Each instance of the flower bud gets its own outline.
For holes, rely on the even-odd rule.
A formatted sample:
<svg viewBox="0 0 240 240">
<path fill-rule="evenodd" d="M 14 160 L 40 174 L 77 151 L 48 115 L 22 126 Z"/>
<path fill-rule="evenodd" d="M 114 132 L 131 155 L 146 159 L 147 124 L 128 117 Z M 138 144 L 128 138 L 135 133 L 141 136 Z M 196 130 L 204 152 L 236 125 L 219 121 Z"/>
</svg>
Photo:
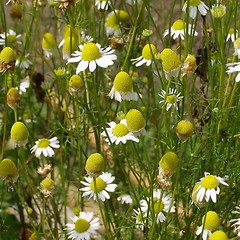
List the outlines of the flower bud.
<svg viewBox="0 0 240 240">
<path fill-rule="evenodd" d="M 193 129 L 193 125 L 190 121 L 186 120 L 182 120 L 177 124 L 176 128 L 176 132 L 180 140 L 186 140 L 192 135 Z"/>
<path fill-rule="evenodd" d="M 94 153 L 90 155 L 86 162 L 85 169 L 89 175 L 93 176 L 97 176 L 101 174 L 103 172 L 104 164 L 104 159 L 102 155 L 98 153 Z"/>
</svg>

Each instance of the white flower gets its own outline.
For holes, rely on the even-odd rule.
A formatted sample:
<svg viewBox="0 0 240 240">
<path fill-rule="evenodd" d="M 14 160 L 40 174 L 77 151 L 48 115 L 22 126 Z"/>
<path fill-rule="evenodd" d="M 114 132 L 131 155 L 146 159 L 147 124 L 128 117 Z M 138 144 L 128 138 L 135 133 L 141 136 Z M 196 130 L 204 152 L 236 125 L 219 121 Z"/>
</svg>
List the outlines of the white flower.
<svg viewBox="0 0 240 240">
<path fill-rule="evenodd" d="M 108 10 L 109 4 L 108 5 L 108 0 L 97 0 L 95 4 L 95 5 L 98 9 L 98 10 L 102 9 L 103 10 Z"/>
<path fill-rule="evenodd" d="M 201 225 L 201 226 L 197 228 L 196 235 L 200 235 L 202 232 L 202 238 L 203 240 L 207 240 L 207 239 L 212 233 L 210 230 L 206 229 L 203 228 L 203 225 Z"/>
<path fill-rule="evenodd" d="M 114 99 L 120 102 L 123 100 L 127 100 L 130 101 L 132 100 L 137 101 L 138 99 L 138 95 L 133 90 L 133 85 L 132 80 L 129 74 L 123 71 L 120 71 L 115 77 L 112 89 L 108 95 L 111 99 L 115 98 Z"/>
<path fill-rule="evenodd" d="M 145 226 L 146 216 L 143 215 L 146 215 L 142 212 L 141 208 L 136 209 L 138 210 L 134 209 L 133 208 L 134 213 L 133 217 L 135 220 L 135 224 L 136 228 L 141 230 L 143 231 Z"/>
<path fill-rule="evenodd" d="M 240 81 L 240 62 L 237 62 L 233 63 L 228 63 L 227 66 L 228 67 L 226 72 L 229 74 L 237 72 L 239 73 L 237 75 L 235 81 L 238 82 Z"/>
<path fill-rule="evenodd" d="M 189 35 L 194 34 L 194 36 L 197 36 L 198 34 L 193 28 L 191 24 L 187 24 L 189 25 L 187 27 L 186 24 L 183 20 L 179 19 L 175 21 L 171 27 L 170 31 L 168 30 L 170 29 L 166 29 L 163 35 L 164 37 L 168 35 L 170 32 L 171 37 L 173 37 L 174 40 L 178 38 L 179 36 L 183 41 L 186 33 Z M 188 29 L 185 28 L 188 27 Z"/>
<path fill-rule="evenodd" d="M 176 89 L 170 88 L 169 89 L 168 95 L 165 90 L 162 90 L 160 94 L 158 95 L 163 99 L 158 103 L 161 104 L 163 103 L 166 104 L 166 108 L 167 112 L 172 106 L 177 110 L 178 110 L 178 102 L 182 100 L 183 96 L 182 97 L 180 92 L 179 94 Z"/>
<path fill-rule="evenodd" d="M 146 64 L 146 66 L 149 66 L 152 62 L 154 58 L 154 54 L 158 53 L 157 52 L 157 48 L 152 44 L 146 44 L 143 49 L 142 51 L 142 55 L 140 57 L 132 59 L 131 60 L 136 66 L 137 67 L 142 66 L 140 65 Z"/>
<path fill-rule="evenodd" d="M 83 71 L 85 71 L 88 67 L 90 72 L 91 72 L 95 71 L 97 64 L 99 67 L 106 68 L 114 64 L 114 62 L 112 62 L 118 58 L 115 54 L 111 54 L 116 50 L 110 48 L 110 47 L 105 48 L 101 48 L 101 45 L 97 43 L 97 44 L 89 42 L 83 45 L 79 45 L 79 47 L 80 51 L 76 51 L 72 54 L 72 58 L 68 59 L 68 63 L 72 63 L 79 62 L 76 70 L 76 74 L 78 74 Z"/>
<path fill-rule="evenodd" d="M 240 218 L 234 218 L 236 219 L 232 219 L 229 221 L 230 223 L 234 222 L 234 224 L 230 225 L 235 228 L 234 231 L 236 232 L 237 236 L 240 236 Z M 240 214 L 240 207 L 238 206 L 234 207 L 236 208 L 236 210 L 231 212 L 234 214 Z"/>
<path fill-rule="evenodd" d="M 207 14 L 207 10 L 209 10 L 209 9 L 205 4 L 205 3 L 199 0 L 187 0 L 184 5 L 182 9 L 184 13 L 185 12 L 187 11 L 188 4 L 189 6 L 189 16 L 193 19 L 195 19 L 197 14 L 197 10 L 199 11 L 201 15 L 205 16 Z"/>
<path fill-rule="evenodd" d="M 129 140 L 136 142 L 139 142 L 139 140 L 132 132 L 131 133 L 127 127 L 126 120 L 124 119 L 117 124 L 114 122 L 113 121 L 107 124 L 111 127 L 110 128 L 106 128 L 106 130 L 100 134 L 105 137 L 106 137 L 106 141 L 109 145 L 112 144 L 118 145 L 121 141 L 124 145 Z"/>
<path fill-rule="evenodd" d="M 35 155 L 38 159 L 42 153 L 45 157 L 52 157 L 54 154 L 54 152 L 52 148 L 58 148 L 60 147 L 59 143 L 59 139 L 58 141 L 57 137 L 54 137 L 50 139 L 39 139 L 39 140 L 35 142 L 35 144 L 31 149 L 31 153 L 35 152 Z"/>
<path fill-rule="evenodd" d="M 205 177 L 201 178 L 199 183 L 200 183 L 198 188 L 196 190 L 197 195 L 196 198 L 197 202 L 202 202 L 204 201 L 209 202 L 210 198 L 215 204 L 217 200 L 217 196 L 220 192 L 220 190 L 219 185 L 222 184 L 226 186 L 228 186 L 229 185 L 225 182 L 225 178 L 223 178 L 209 174 L 210 173 L 205 172 Z"/>
<path fill-rule="evenodd" d="M 97 201 L 97 197 L 98 195 L 98 199 L 104 202 L 106 199 L 110 199 L 110 196 L 108 192 L 114 192 L 117 186 L 117 184 L 112 184 L 112 183 L 115 179 L 115 177 L 111 175 L 113 174 L 107 172 L 103 172 L 100 176 L 95 178 L 95 179 L 91 176 L 84 177 L 86 181 L 87 182 L 81 181 L 81 183 L 86 187 L 79 189 L 84 192 L 82 197 L 89 196 L 89 199 L 92 198 Z"/>
<path fill-rule="evenodd" d="M 160 189 L 154 189 L 152 198 L 147 197 L 146 200 L 144 199 L 140 201 L 140 206 L 141 210 L 144 214 L 145 217 L 148 216 L 154 215 L 157 219 L 156 220 L 157 223 L 164 222 L 166 219 L 166 215 L 165 217 L 164 213 L 171 213 L 175 212 L 175 207 L 173 202 L 172 201 L 172 196 L 173 195 L 169 194 L 168 195 Z M 149 220 L 150 226 L 152 223 L 152 219 Z"/>
<path fill-rule="evenodd" d="M 21 69 L 26 68 L 24 69 L 28 69 L 31 64 L 32 66 L 32 62 L 28 59 L 29 54 L 27 54 L 23 57 L 21 57 L 17 58 L 15 65 L 15 66 L 19 66 Z"/>
<path fill-rule="evenodd" d="M 126 194 L 124 194 L 120 196 L 116 199 L 119 201 L 123 204 L 130 204 L 131 205 L 133 201 L 130 195 Z"/>
<path fill-rule="evenodd" d="M 20 40 L 19 42 L 18 40 L 21 36 L 21 34 L 19 34 L 17 35 L 14 31 L 10 29 L 8 33 L 4 33 L 0 34 L 0 45 L 5 45 L 6 41 L 8 46 L 12 46 L 16 43 L 20 45 L 22 44 Z"/>
<path fill-rule="evenodd" d="M 67 236 L 68 234 L 68 239 L 79 240 L 89 240 L 91 239 L 91 235 L 95 233 L 100 227 L 99 218 L 93 218 L 93 212 L 79 212 L 81 213 L 77 216 L 72 217 L 71 220 L 74 222 L 72 223 L 67 223 L 66 226 L 65 231 L 66 229 L 68 231 Z"/>
<path fill-rule="evenodd" d="M 20 94 L 25 93 L 27 89 L 28 89 L 30 85 L 30 80 L 28 75 L 27 77 L 23 79 L 20 83 L 20 86 L 17 88 Z"/>
<path fill-rule="evenodd" d="M 235 28 L 230 28 L 226 39 L 227 42 L 230 38 L 232 42 L 235 42 L 236 38 L 238 38 L 238 31 L 236 30 L 233 29 Z"/>
</svg>

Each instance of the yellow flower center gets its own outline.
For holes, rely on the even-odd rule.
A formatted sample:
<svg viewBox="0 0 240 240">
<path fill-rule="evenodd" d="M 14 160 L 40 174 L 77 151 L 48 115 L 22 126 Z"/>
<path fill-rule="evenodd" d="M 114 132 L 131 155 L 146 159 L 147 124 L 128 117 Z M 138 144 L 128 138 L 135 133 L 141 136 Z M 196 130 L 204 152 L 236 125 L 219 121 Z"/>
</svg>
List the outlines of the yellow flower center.
<svg viewBox="0 0 240 240">
<path fill-rule="evenodd" d="M 74 51 L 77 50 L 77 44 L 75 39 L 72 35 L 72 37 L 69 36 L 64 39 L 63 47 L 63 51 L 68 54 L 70 54 Z"/>
<path fill-rule="evenodd" d="M 82 58 L 84 61 L 88 61 L 89 62 L 100 58 L 101 54 L 99 49 L 96 44 L 92 43 L 89 43 L 85 44 L 82 50 Z"/>
<path fill-rule="evenodd" d="M 185 22 L 183 20 L 179 19 L 180 20 L 176 20 L 173 24 L 173 28 L 176 30 L 183 30 L 185 27 Z"/>
<path fill-rule="evenodd" d="M 193 131 L 193 125 L 190 121 L 186 120 L 182 120 L 177 124 L 176 129 L 176 131 L 180 138 L 180 139 L 184 140 L 190 137 Z"/>
<path fill-rule="evenodd" d="M 206 215 L 203 216 L 202 220 L 202 224 L 204 224 L 204 228 L 211 231 L 214 231 L 219 227 L 220 223 L 220 219 L 217 213 L 213 211 L 208 211 Z M 204 223 L 205 221 L 205 225 Z"/>
<path fill-rule="evenodd" d="M 234 34 L 234 28 L 230 28 L 229 30 L 229 34 Z"/>
<path fill-rule="evenodd" d="M 0 63 L 8 63 L 12 62 L 16 60 L 17 56 L 15 52 L 12 48 L 8 47 L 7 47 L 3 48 L 3 49 L 0 54 Z"/>
<path fill-rule="evenodd" d="M 128 18 L 130 18 L 128 13 L 126 11 L 122 10 L 118 10 L 117 13 L 119 21 L 124 22 L 128 20 L 130 19 Z"/>
<path fill-rule="evenodd" d="M 47 190 L 49 191 L 50 190 L 53 188 L 55 183 L 51 178 L 47 177 L 40 182 L 41 187 L 42 187 Z"/>
<path fill-rule="evenodd" d="M 103 171 L 104 165 L 104 159 L 102 155 L 98 153 L 94 153 L 90 155 L 86 162 L 85 168 L 88 174 L 92 174 L 95 175 L 99 174 Z"/>
<path fill-rule="evenodd" d="M 224 16 L 226 12 L 225 8 L 223 6 L 221 7 L 220 5 L 219 7 L 215 7 L 217 8 L 211 10 L 212 15 L 216 18 L 220 18 L 224 17 Z"/>
<path fill-rule="evenodd" d="M 159 215 L 158 214 L 163 211 L 164 207 L 164 203 L 159 199 L 155 198 L 154 197 L 153 202 L 150 203 L 150 209 L 152 210 L 153 214 Z"/>
<path fill-rule="evenodd" d="M 237 38 L 234 43 L 234 45 L 238 48 L 240 48 L 240 38 Z"/>
<path fill-rule="evenodd" d="M 69 86 L 75 89 L 80 89 L 84 87 L 84 82 L 80 76 L 78 75 L 72 75 L 69 81 Z"/>
<path fill-rule="evenodd" d="M 45 33 L 42 40 L 42 49 L 47 50 L 51 50 L 56 47 L 57 43 L 56 45 L 56 41 L 54 37 L 51 33 Z"/>
<path fill-rule="evenodd" d="M 71 36 L 75 38 L 77 38 L 78 34 L 78 29 L 76 28 L 71 28 L 71 27 L 70 25 L 66 25 L 64 29 L 64 34 L 63 32 L 64 38 L 65 39 Z"/>
<path fill-rule="evenodd" d="M 11 129 L 11 138 L 15 141 L 20 142 L 25 141 L 28 137 L 29 133 L 27 127 L 21 122 L 17 122 L 15 123 L 14 123 Z"/>
<path fill-rule="evenodd" d="M 168 48 L 166 48 L 161 52 L 160 56 L 162 61 L 162 64 L 164 71 L 168 72 L 177 69 L 180 65 L 181 63 L 179 58 L 177 54 L 172 50 Z"/>
<path fill-rule="evenodd" d="M 130 78 L 129 74 L 123 71 L 119 72 L 116 76 L 114 80 L 114 84 L 113 85 L 115 90 L 121 93 L 125 93 L 131 91 L 133 87 L 132 83 L 132 79 Z"/>
<path fill-rule="evenodd" d="M 166 102 L 172 104 L 176 103 L 176 99 L 177 99 L 175 95 L 168 95 L 166 98 Z"/>
<path fill-rule="evenodd" d="M 121 137 L 126 136 L 129 132 L 129 131 L 125 124 L 120 123 L 118 124 L 114 127 L 112 131 L 113 131 L 113 135 L 117 137 Z"/>
<path fill-rule="evenodd" d="M 109 14 L 109 16 L 107 18 L 105 26 L 106 24 L 106 27 L 114 28 L 112 29 L 116 30 L 120 28 L 118 20 L 115 14 L 113 13 Z"/>
<path fill-rule="evenodd" d="M 220 230 L 218 230 L 214 232 L 208 239 L 209 240 L 228 240 L 228 237 L 226 233 Z"/>
<path fill-rule="evenodd" d="M 152 60 L 154 55 L 155 53 L 156 55 L 157 51 L 156 47 L 152 44 L 146 44 L 143 49 L 142 52 L 142 57 L 147 60 Z"/>
<path fill-rule="evenodd" d="M 40 139 L 38 143 L 38 148 L 46 148 L 50 145 L 50 141 L 47 139 Z"/>
<path fill-rule="evenodd" d="M 79 233 L 83 233 L 87 231 L 88 230 L 90 226 L 89 222 L 85 219 L 81 218 L 79 218 L 75 223 L 75 231 Z"/>
<path fill-rule="evenodd" d="M 136 218 L 139 222 L 143 222 L 144 220 L 143 213 L 141 211 L 136 217 Z"/>
<path fill-rule="evenodd" d="M 8 47 L 9 45 L 10 47 L 14 45 L 16 43 L 17 39 L 15 35 L 8 35 L 6 40 L 7 40 Z"/>
<path fill-rule="evenodd" d="M 130 109 L 126 115 L 126 121 L 128 129 L 133 132 L 137 132 L 145 128 L 146 122 L 145 124 L 145 120 L 142 114 L 139 110 L 135 109 Z"/>
<path fill-rule="evenodd" d="M 96 180 L 95 183 L 93 178 L 91 182 L 90 184 L 90 187 L 93 192 L 98 193 L 102 191 L 106 188 L 106 183 L 100 178 L 98 177 L 94 179 Z"/>
<path fill-rule="evenodd" d="M 198 6 L 200 4 L 200 0 L 189 0 L 189 5 L 192 6 Z"/>
<path fill-rule="evenodd" d="M 216 177 L 212 175 L 208 175 L 206 176 L 205 176 L 201 183 L 204 188 L 209 189 L 214 189 L 218 187 L 219 185 L 219 183 Z"/>
<path fill-rule="evenodd" d="M 3 159 L 0 163 L 0 177 L 4 179 L 15 179 L 18 175 L 18 171 L 15 164 L 12 160 L 8 159 Z"/>
<path fill-rule="evenodd" d="M 165 154 L 164 154 L 159 163 L 159 167 L 163 169 L 166 174 L 171 173 L 176 170 L 176 169 L 178 165 L 178 160 L 179 162 L 177 155 L 173 152 L 170 151 Z"/>
</svg>

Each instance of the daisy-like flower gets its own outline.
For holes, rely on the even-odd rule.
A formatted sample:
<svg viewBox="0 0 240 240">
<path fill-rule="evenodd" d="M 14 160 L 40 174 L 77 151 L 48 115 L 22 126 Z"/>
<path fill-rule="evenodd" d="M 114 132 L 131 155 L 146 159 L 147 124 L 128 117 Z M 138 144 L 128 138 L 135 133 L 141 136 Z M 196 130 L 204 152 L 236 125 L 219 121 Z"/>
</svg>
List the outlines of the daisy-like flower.
<svg viewBox="0 0 240 240">
<path fill-rule="evenodd" d="M 234 223 L 230 226 L 234 227 L 234 232 L 238 235 L 236 236 L 240 236 L 240 217 L 238 218 L 232 219 L 231 218 L 230 223 Z M 234 214 L 240 214 L 240 207 L 238 206 L 234 207 L 237 209 L 231 212 Z"/>
<path fill-rule="evenodd" d="M 188 29 L 186 29 L 186 23 L 181 19 L 179 19 L 175 21 L 171 27 L 170 32 L 169 29 L 166 29 L 163 35 L 164 37 L 170 34 L 173 38 L 174 40 L 178 38 L 179 36 L 183 41 L 184 39 L 186 31 L 188 33 L 186 34 L 191 34 L 193 31 L 194 36 L 196 36 L 199 34 L 194 30 L 193 29 L 191 24 L 188 25 Z"/>
<path fill-rule="evenodd" d="M 105 131 L 100 134 L 103 136 L 104 136 L 106 141 L 109 145 L 112 144 L 118 145 L 121 141 L 125 145 L 128 140 L 130 141 L 139 142 L 139 139 L 131 132 L 129 130 L 127 126 L 126 121 L 127 120 L 123 119 L 118 124 L 113 121 L 107 124 L 111 127 L 105 129 Z"/>
<path fill-rule="evenodd" d="M 140 57 L 132 59 L 131 60 L 136 66 L 137 67 L 142 66 L 140 65 L 146 64 L 146 66 L 149 66 L 152 62 L 154 58 L 154 55 L 158 52 L 156 47 L 152 44 L 146 44 L 142 50 L 142 55 Z"/>
<path fill-rule="evenodd" d="M 202 224 L 201 226 L 197 228 L 196 234 L 197 236 L 202 234 L 202 239 L 205 240 L 212 234 L 212 232 L 216 230 L 220 225 L 220 219 L 217 213 L 213 211 L 209 211 L 203 216 L 202 220 Z"/>
<path fill-rule="evenodd" d="M 110 199 L 110 196 L 108 192 L 114 192 L 117 186 L 117 184 L 115 184 L 111 183 L 115 180 L 115 177 L 111 175 L 113 174 L 107 172 L 103 172 L 103 173 L 94 179 L 95 178 L 91 176 L 87 176 L 85 177 L 86 183 L 85 181 L 81 181 L 81 183 L 86 187 L 81 188 L 80 190 L 84 192 L 82 197 L 89 196 L 89 200 L 91 198 L 93 198 L 96 202 L 97 198 L 103 202 L 107 199 Z"/>
<path fill-rule="evenodd" d="M 144 214 L 144 216 L 148 216 L 149 212 L 150 214 L 150 218 L 153 216 L 157 217 L 156 218 L 156 222 L 159 223 L 164 222 L 166 219 L 166 215 L 165 217 L 164 213 L 171 213 L 175 212 L 175 208 L 174 204 L 172 204 L 172 196 L 173 195 L 169 194 L 168 195 L 160 189 L 154 189 L 153 192 L 153 198 L 151 198 L 147 197 L 146 200 L 144 199 L 140 201 L 140 206 L 141 210 Z M 152 222 L 152 219 L 149 220 L 150 226 Z"/>
<path fill-rule="evenodd" d="M 60 147 L 59 143 L 59 139 L 58 141 L 57 137 L 54 137 L 50 139 L 43 138 L 45 139 L 40 139 L 36 141 L 34 146 L 31 149 L 31 153 L 35 152 L 35 155 L 38 159 L 42 154 L 46 157 L 52 157 L 54 154 L 54 152 L 52 148 L 58 148 Z"/>
<path fill-rule="evenodd" d="M 108 95 L 111 99 L 115 98 L 114 99 L 120 102 L 123 100 L 127 100 L 130 101 L 132 100 L 137 101 L 138 99 L 138 95 L 133 90 L 133 85 L 132 80 L 128 73 L 121 71 L 115 77 L 112 89 Z"/>
<path fill-rule="evenodd" d="M 22 56 L 17 58 L 15 65 L 20 67 L 21 69 L 26 68 L 24 69 L 28 69 L 31 64 L 32 66 L 32 62 L 28 59 L 29 55 L 29 53 L 27 54 L 23 57 Z"/>
<path fill-rule="evenodd" d="M 79 240 L 90 240 L 92 234 L 93 235 L 100 227 L 99 218 L 93 218 L 93 212 L 80 212 L 78 216 L 71 217 L 71 219 L 73 223 L 67 223 L 66 226 L 65 231 L 66 229 L 68 231 L 67 236 L 68 234 L 68 239 Z"/>
<path fill-rule="evenodd" d="M 239 59 L 240 57 L 240 38 L 237 38 L 234 42 L 234 51 L 233 56 L 238 56 Z"/>
<path fill-rule="evenodd" d="M 42 39 L 42 47 L 44 55 L 45 56 L 49 58 L 49 57 L 53 55 L 53 51 L 57 46 L 56 41 L 54 37 L 51 33 L 47 32 L 48 33 L 45 33 Z"/>
<path fill-rule="evenodd" d="M 80 51 L 75 51 L 72 55 L 73 57 L 68 59 L 68 63 L 72 63 L 79 62 L 76 70 L 76 74 L 78 74 L 83 71 L 85 71 L 88 67 L 90 72 L 94 72 L 98 64 L 99 67 L 106 68 L 114 64 L 114 62 L 113 61 L 117 59 L 117 55 L 113 54 L 115 50 L 110 48 L 110 47 L 105 48 L 101 48 L 101 45 L 97 43 L 92 43 L 90 42 L 83 45 L 79 45 L 79 47 Z"/>
<path fill-rule="evenodd" d="M 210 198 L 215 204 L 217 200 L 217 196 L 220 192 L 220 190 L 219 185 L 222 184 L 226 186 L 228 186 L 229 185 L 225 182 L 225 178 L 218 177 L 205 172 L 205 177 L 201 178 L 199 184 L 200 182 L 200 184 L 196 190 L 197 195 L 196 196 L 196 201 L 198 202 L 202 202 L 204 201 L 209 202 Z"/>
<path fill-rule="evenodd" d="M 98 10 L 102 9 L 103 10 L 108 10 L 109 4 L 108 5 L 108 0 L 97 0 L 95 4 L 95 5 L 98 9 Z"/>
<path fill-rule="evenodd" d="M 18 89 L 20 94 L 25 93 L 27 89 L 28 89 L 30 85 L 30 80 L 28 75 L 27 77 L 23 79 L 20 83 L 19 87 L 16 89 Z"/>
<path fill-rule="evenodd" d="M 176 109 L 177 111 L 178 109 L 178 102 L 182 100 L 183 96 L 182 97 L 180 92 L 178 93 L 176 89 L 170 88 L 169 89 L 168 95 L 165 90 L 162 90 L 160 94 L 158 95 L 163 99 L 158 103 L 161 104 L 166 104 L 166 109 L 167 111 L 172 107 Z"/>
<path fill-rule="evenodd" d="M 238 82 L 240 81 L 240 62 L 237 62 L 233 63 L 228 63 L 227 66 L 228 67 L 226 72 L 229 74 L 237 72 L 239 73 L 237 75 L 235 81 Z"/>
<path fill-rule="evenodd" d="M 21 34 L 19 34 L 17 35 L 14 31 L 10 29 L 8 33 L 4 33 L 0 34 L 0 45 L 5 45 L 7 43 L 8 46 L 11 47 L 16 44 L 16 43 L 20 45 L 22 44 L 21 41 L 17 40 L 21 37 Z"/>
<path fill-rule="evenodd" d="M 143 231 L 145 226 L 146 218 L 145 214 L 142 212 L 141 208 L 136 209 L 138 210 L 134 209 L 133 208 L 134 213 L 133 217 L 135 220 L 135 224 L 136 228 L 141 230 Z"/>
<path fill-rule="evenodd" d="M 233 28 L 230 28 L 228 33 L 227 36 L 226 41 L 230 40 L 230 38 L 232 42 L 236 42 L 235 41 L 238 36 L 238 31 Z"/>
<path fill-rule="evenodd" d="M 197 14 L 197 10 L 199 11 L 201 15 L 205 16 L 207 13 L 207 12 L 209 9 L 205 3 L 200 0 L 187 0 L 183 6 L 182 10 L 184 11 L 182 12 L 186 12 L 187 10 L 188 5 L 189 7 L 189 16 L 193 19 L 195 19 Z"/>
<path fill-rule="evenodd" d="M 221 230 L 216 230 L 218 231 L 213 232 L 212 236 L 211 234 L 210 237 L 209 236 L 208 240 L 227 240 L 229 239 L 226 233 Z"/>
<path fill-rule="evenodd" d="M 130 195 L 128 194 L 124 194 L 120 196 L 116 199 L 120 202 L 122 203 L 120 204 L 130 204 L 131 205 L 133 201 Z"/>
<path fill-rule="evenodd" d="M 223 18 L 225 16 L 226 12 L 226 6 L 218 3 L 216 4 L 214 4 L 210 10 L 211 13 L 214 18 Z"/>
</svg>

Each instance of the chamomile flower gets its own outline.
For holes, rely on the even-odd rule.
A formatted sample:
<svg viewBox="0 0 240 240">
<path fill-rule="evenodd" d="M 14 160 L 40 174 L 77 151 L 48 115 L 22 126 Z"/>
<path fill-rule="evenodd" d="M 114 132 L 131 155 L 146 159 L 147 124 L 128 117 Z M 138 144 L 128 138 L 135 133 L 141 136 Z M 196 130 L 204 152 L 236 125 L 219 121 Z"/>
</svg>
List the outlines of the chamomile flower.
<svg viewBox="0 0 240 240">
<path fill-rule="evenodd" d="M 227 66 L 227 71 L 225 71 L 229 74 L 233 73 L 238 72 L 237 77 L 236 75 L 235 81 L 238 82 L 240 81 L 240 62 L 237 62 L 233 63 L 228 63 Z"/>
<path fill-rule="evenodd" d="M 17 58 L 15 65 L 20 67 L 21 69 L 25 68 L 23 69 L 28 69 L 31 64 L 32 66 L 32 62 L 28 59 L 29 55 L 30 54 L 26 54 L 23 58 L 22 56 Z"/>
<path fill-rule="evenodd" d="M 179 19 L 175 21 L 171 27 L 171 29 L 166 29 L 163 35 L 164 37 L 170 34 L 173 38 L 174 40 L 180 37 L 183 41 L 185 37 L 185 33 L 190 34 L 193 32 L 194 36 L 196 36 L 199 34 L 194 30 L 193 29 L 191 24 L 190 24 L 187 26 L 185 22 L 181 19 Z M 187 31 L 186 28 L 186 27 L 188 27 Z"/>
<path fill-rule="evenodd" d="M 56 41 L 54 37 L 51 33 L 47 32 L 48 33 L 45 33 L 42 39 L 42 47 L 44 55 L 45 56 L 49 58 L 50 57 L 53 55 L 53 51 L 57 46 L 57 45 Z"/>
<path fill-rule="evenodd" d="M 236 42 L 235 41 L 238 36 L 238 31 L 233 28 L 230 28 L 228 33 L 227 36 L 226 41 L 230 40 L 230 38 L 232 42 Z"/>
<path fill-rule="evenodd" d="M 168 79 L 171 77 L 177 77 L 179 73 L 180 69 L 181 63 L 179 56 L 172 50 L 170 48 L 166 48 L 161 52 L 160 57 L 162 62 L 162 66 L 165 73 L 166 78 Z"/>
<path fill-rule="evenodd" d="M 128 129 L 125 118 L 124 120 L 123 118 L 118 124 L 113 121 L 107 124 L 111 127 L 105 129 L 105 131 L 100 134 L 105 137 L 105 141 L 110 145 L 113 144 L 117 145 L 122 142 L 124 144 L 126 144 L 127 141 L 130 141 L 139 142 L 139 139 Z"/>
<path fill-rule="evenodd" d="M 58 141 L 57 137 L 54 137 L 50 139 L 43 138 L 36 141 L 34 146 L 31 149 L 31 153 L 35 152 L 35 156 L 38 158 L 42 155 L 44 155 L 46 157 L 51 157 L 55 154 L 52 148 L 58 148 L 60 147 L 59 143 L 59 139 Z"/>
<path fill-rule="evenodd" d="M 234 42 L 234 51 L 233 56 L 238 56 L 236 57 L 240 58 L 240 38 L 237 38 Z"/>
<path fill-rule="evenodd" d="M 28 140 L 29 133 L 27 128 L 25 124 L 21 122 L 15 122 L 11 128 L 11 138 L 14 142 L 16 146 L 20 146 L 19 147 L 24 145 L 27 144 Z"/>
<path fill-rule="evenodd" d="M 197 195 L 196 196 L 196 200 L 197 202 L 201 202 L 204 201 L 209 202 L 210 198 L 215 204 L 217 200 L 217 196 L 220 192 L 220 190 L 219 185 L 222 184 L 226 186 L 228 186 L 229 185 L 225 182 L 225 178 L 218 177 L 205 172 L 205 177 L 201 178 L 199 184 L 200 182 L 200 184 L 196 190 Z"/>
<path fill-rule="evenodd" d="M 130 195 L 128 194 L 122 194 L 124 195 L 120 195 L 117 199 L 120 203 L 121 201 L 121 204 L 130 204 L 131 205 L 133 201 Z"/>
<path fill-rule="evenodd" d="M 180 92 L 177 92 L 177 90 L 172 88 L 169 88 L 169 90 L 167 94 L 165 90 L 162 90 L 160 94 L 158 95 L 163 99 L 158 103 L 161 104 L 166 104 L 166 109 L 167 111 L 172 107 L 176 109 L 177 111 L 178 109 L 178 102 L 182 100 L 183 96 L 182 97 Z"/>
<path fill-rule="evenodd" d="M 236 236 L 240 236 L 240 216 L 239 218 L 235 218 L 230 220 L 230 223 L 234 223 L 230 226 L 234 227 L 234 232 L 238 235 Z M 231 212 L 234 214 L 240 214 L 240 207 L 238 206 L 234 207 L 236 208 L 236 210 Z"/>
<path fill-rule="evenodd" d="M 108 5 L 108 0 L 97 0 L 95 3 L 95 5 L 99 11 L 101 9 L 104 10 L 108 10 L 109 4 Z"/>
<path fill-rule="evenodd" d="M 81 188 L 80 190 L 84 192 L 82 196 L 85 197 L 85 196 L 89 196 L 89 200 L 91 198 L 96 201 L 97 200 L 97 196 L 103 203 L 106 199 L 110 199 L 110 196 L 108 192 L 114 192 L 117 186 L 117 184 L 115 184 L 111 183 L 115 180 L 115 177 L 111 175 L 113 174 L 107 172 L 103 172 L 99 177 L 95 177 L 89 176 L 84 177 L 86 181 L 81 181 L 81 183 L 86 187 Z"/>
<path fill-rule="evenodd" d="M 130 101 L 132 100 L 137 101 L 138 99 L 138 95 L 133 90 L 133 82 L 131 78 L 127 72 L 121 71 L 115 77 L 112 89 L 108 95 L 111 99 L 115 98 L 114 99 L 120 102 L 123 100 L 127 100 Z"/>
<path fill-rule="evenodd" d="M 182 12 L 187 12 L 187 8 L 189 5 L 189 16 L 193 19 L 195 19 L 197 14 L 197 10 L 199 11 L 201 15 L 205 16 L 207 13 L 207 12 L 209 9 L 205 3 L 200 0 L 187 0 L 183 6 L 182 10 L 184 11 Z"/>
<path fill-rule="evenodd" d="M 152 62 L 154 58 L 154 55 L 158 52 L 156 47 L 152 44 L 146 44 L 142 50 L 142 55 L 140 57 L 132 59 L 131 60 L 136 66 L 137 67 L 142 66 L 140 65 L 146 64 L 146 66 L 149 66 Z"/>
<path fill-rule="evenodd" d="M 216 230 L 220 225 L 220 219 L 217 213 L 213 211 L 209 211 L 203 216 L 202 220 L 202 224 L 201 226 L 197 228 L 196 234 L 197 236 L 202 234 L 202 239 L 205 240 L 212 234 L 212 232 Z"/>
<path fill-rule="evenodd" d="M 80 212 L 78 216 L 71 217 L 71 219 L 73 223 L 67 223 L 66 226 L 65 231 L 66 229 L 68 231 L 67 236 L 68 234 L 68 239 L 79 240 L 90 240 L 92 234 L 93 235 L 100 227 L 99 218 L 93 218 L 93 212 Z"/>
<path fill-rule="evenodd" d="M 227 240 L 229 239 L 226 233 L 221 230 L 216 230 L 218 231 L 213 232 L 212 236 L 211 234 L 210 237 L 209 236 L 208 240 Z"/>
<path fill-rule="evenodd" d="M 72 58 L 68 59 L 68 63 L 72 63 L 79 62 L 76 70 L 76 74 L 86 70 L 88 67 L 90 72 L 94 72 L 98 64 L 99 67 L 106 68 L 109 66 L 113 65 L 114 63 L 113 61 L 117 59 L 117 55 L 113 54 L 115 50 L 114 50 L 109 47 L 105 48 L 101 48 L 101 45 L 97 43 L 92 43 L 90 42 L 83 45 L 79 45 L 79 47 L 80 51 L 76 51 L 72 54 Z"/>
<path fill-rule="evenodd" d="M 173 195 L 169 194 L 168 195 L 160 189 L 154 189 L 152 198 L 147 197 L 147 198 L 140 201 L 140 206 L 141 210 L 144 214 L 144 216 L 149 216 L 150 218 L 153 216 L 157 217 L 156 218 L 156 222 L 159 223 L 161 223 L 165 221 L 166 219 L 166 217 L 164 213 L 166 213 L 166 214 L 175 212 L 175 208 L 174 204 L 172 204 L 172 196 Z M 153 219 L 151 219 L 149 220 L 150 226 L 151 224 Z"/>
<path fill-rule="evenodd" d="M 226 6 L 218 3 L 216 4 L 214 4 L 210 10 L 211 13 L 214 18 L 219 18 L 219 19 L 224 17 L 226 13 Z"/>
<path fill-rule="evenodd" d="M 135 220 L 135 226 L 136 228 L 141 230 L 143 231 L 145 226 L 146 218 L 147 218 L 143 212 L 142 212 L 141 208 L 137 208 L 139 209 L 133 209 L 134 212 L 133 217 Z"/>
<path fill-rule="evenodd" d="M 20 45 L 22 44 L 21 41 L 17 40 L 21 37 L 21 34 L 19 34 L 17 35 L 14 31 L 10 29 L 9 32 L 0 34 L 0 45 L 6 45 L 7 43 L 7 46 L 11 47 L 15 45 L 16 43 Z"/>
</svg>

